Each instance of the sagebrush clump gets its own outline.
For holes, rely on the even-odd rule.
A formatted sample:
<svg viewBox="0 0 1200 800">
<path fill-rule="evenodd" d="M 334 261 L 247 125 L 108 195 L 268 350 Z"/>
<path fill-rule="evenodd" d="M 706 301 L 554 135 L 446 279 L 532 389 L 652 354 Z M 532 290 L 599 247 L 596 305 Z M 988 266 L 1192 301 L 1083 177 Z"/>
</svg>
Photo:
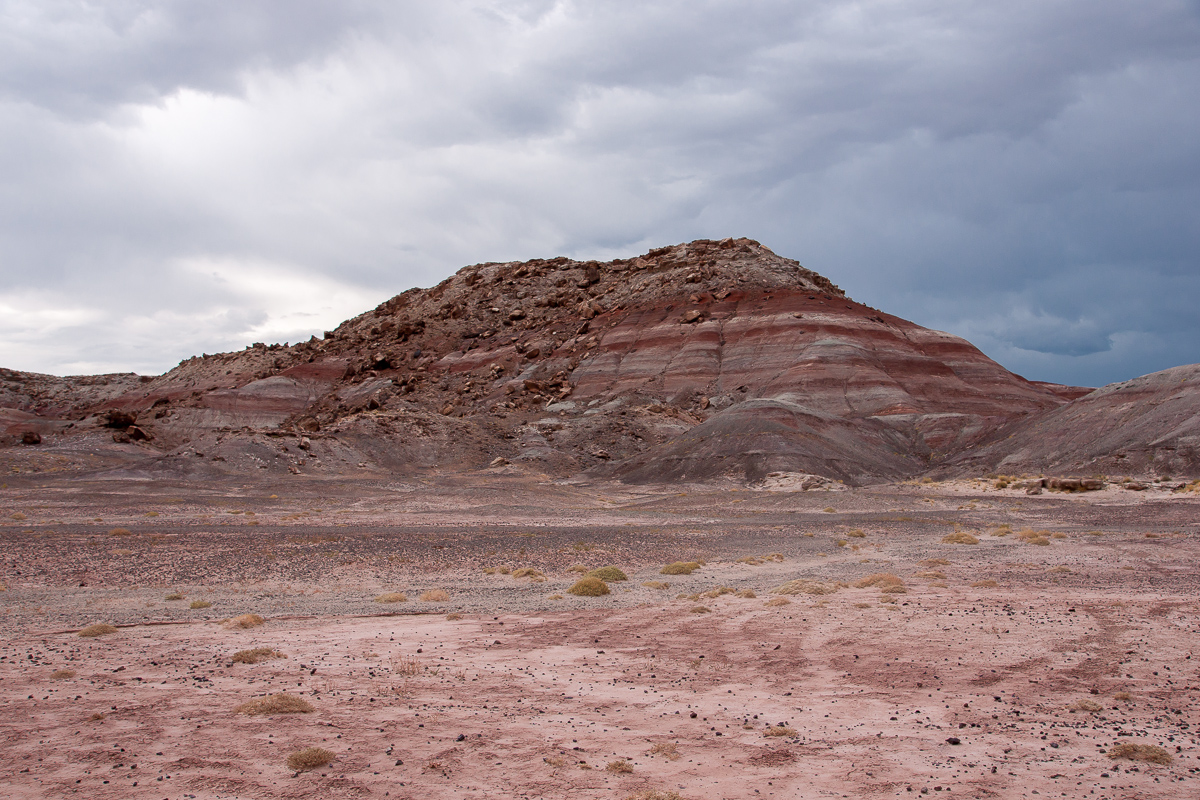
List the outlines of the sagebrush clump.
<svg viewBox="0 0 1200 800">
<path fill-rule="evenodd" d="M 257 647 L 249 649 L 238 651 L 231 658 L 232 663 L 255 664 L 266 660 L 286 658 L 286 655 L 275 649 L 268 647 Z"/>
<path fill-rule="evenodd" d="M 674 562 L 665 566 L 660 570 L 660 574 L 671 575 L 689 575 L 702 566 L 699 562 L 691 561 L 693 562 Z"/>
<path fill-rule="evenodd" d="M 319 747 L 309 747 L 289 754 L 286 761 L 288 768 L 298 772 L 312 770 L 331 763 L 336 757 L 333 752 Z"/>
<path fill-rule="evenodd" d="M 570 593 L 579 596 L 601 596 L 609 594 L 610 590 L 606 582 L 599 578 L 589 576 L 581 579 L 566 590 Z"/>
<path fill-rule="evenodd" d="M 115 626 L 104 623 L 97 623 L 88 626 L 78 631 L 77 635 L 81 637 L 90 638 L 116 633 L 118 630 Z"/>
<path fill-rule="evenodd" d="M 298 696 L 287 693 L 278 693 L 254 699 L 240 705 L 235 709 L 236 713 L 248 715 L 272 715 L 281 714 L 312 713 L 316 710 L 312 705 Z"/>
</svg>

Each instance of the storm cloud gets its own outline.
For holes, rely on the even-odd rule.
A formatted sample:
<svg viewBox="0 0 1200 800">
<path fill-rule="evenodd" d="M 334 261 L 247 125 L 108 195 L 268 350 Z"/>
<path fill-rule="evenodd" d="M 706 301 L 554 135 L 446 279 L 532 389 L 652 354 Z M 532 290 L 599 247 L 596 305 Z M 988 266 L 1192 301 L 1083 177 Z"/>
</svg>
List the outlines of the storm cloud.
<svg viewBox="0 0 1200 800">
<path fill-rule="evenodd" d="M 414 285 L 430 285 L 468 263 L 560 255 L 607 259 L 699 237 L 749 236 L 825 275 L 860 301 L 968 338 L 1006 366 L 1031 378 L 1096 385 L 1200 359 L 1200 103 L 1200 4 L 1178 0 L 1014 0 L 1006 4 L 870 0 L 859 2 L 456 2 L 43 2 L 0 2 L 0 365 L 47 372 L 162 371 L 189 355 L 307 337 Z"/>
</svg>

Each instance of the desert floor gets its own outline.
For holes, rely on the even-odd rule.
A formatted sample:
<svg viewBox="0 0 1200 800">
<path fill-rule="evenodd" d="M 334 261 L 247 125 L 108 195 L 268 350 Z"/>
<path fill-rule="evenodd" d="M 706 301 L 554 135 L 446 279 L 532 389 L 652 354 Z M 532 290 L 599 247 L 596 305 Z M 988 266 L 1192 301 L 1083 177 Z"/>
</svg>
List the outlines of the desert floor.
<svg viewBox="0 0 1200 800">
<path fill-rule="evenodd" d="M 729 486 L 651 488 L 556 482 L 512 470 L 411 481 L 297 479 L 291 482 L 192 486 L 128 481 L 12 481 L 0 490 L 0 740 L 0 794 L 8 798 L 486 798 L 625 798 L 652 790 L 698 800 L 771 797 L 991 797 L 1200 798 L 1200 674 L 1200 496 L 1159 490 L 1030 495 L 978 481 L 803 492 L 783 482 L 757 492 Z M 604 597 L 573 597 L 571 566 L 618 566 L 630 576 Z M 235 711 L 244 702 L 284 691 L 311 704 L 310 713 L 251 715 Z M 1121 742 L 1162 747 L 1170 764 L 1111 758 L 1107 753 Z M 312 745 L 335 754 L 325 767 L 297 772 L 285 765 L 288 754 Z M 285 655 L 253 664 L 233 663 L 233 654 L 260 646 Z M 703 561 L 691 575 L 660 575 L 664 563 Z M 112 634 L 81 638 L 77 631 L 96 622 L 118 626 Z M 242 629 L 229 620 L 258 613 L 266 623 Z M 956 530 L 976 536 L 978 544 L 943 543 Z M 773 588 L 804 578 L 797 595 L 772 594 Z M 544 572 L 545 581 L 511 576 L 521 566 Z M 384 591 L 405 593 L 404 602 L 375 602 Z M 897 577 L 872 586 L 856 586 L 876 573 Z M 1042 545 L 1022 539 L 1024 529 L 1043 531 Z M 440 588 L 447 601 L 419 599 Z"/>
</svg>

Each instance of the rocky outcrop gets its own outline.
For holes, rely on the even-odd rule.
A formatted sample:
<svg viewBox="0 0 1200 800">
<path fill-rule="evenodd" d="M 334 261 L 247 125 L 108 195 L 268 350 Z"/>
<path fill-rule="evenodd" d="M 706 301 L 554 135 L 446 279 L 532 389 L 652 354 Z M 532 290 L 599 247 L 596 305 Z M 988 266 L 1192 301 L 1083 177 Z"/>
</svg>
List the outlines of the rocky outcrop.
<svg viewBox="0 0 1200 800">
<path fill-rule="evenodd" d="M 987 440 L 998 428 L 1064 405 L 1075 388 L 1031 383 L 1004 369 L 960 337 L 933 331 L 853 301 L 826 278 L 746 238 L 661 247 L 638 257 L 603 263 L 562 258 L 472 265 L 430 289 L 411 289 L 311 340 L 287 346 L 256 343 L 239 352 L 193 357 L 160 377 L 67 378 L 4 372 L 0 405 L 9 408 L 8 433 L 29 429 L 54 434 L 54 443 L 76 436 L 116 436 L 123 459 L 159 459 L 178 474 L 197 474 L 198 459 L 210 461 L 208 469 L 282 471 L 367 469 L 388 472 L 485 468 L 498 458 L 558 475 L 613 475 L 629 481 L 691 480 L 727 474 L 754 482 L 771 473 L 816 475 L 856 483 L 915 475 Z M 297 446 L 302 436 L 314 437 L 308 451 Z"/>
<path fill-rule="evenodd" d="M 1200 476 L 1200 365 L 1188 365 L 1102 387 L 1055 410 L 1006 425 L 994 434 L 991 442 L 953 457 L 946 465 L 947 472 L 994 472 L 1007 473 L 1040 472 L 1058 475 L 1078 474 Z"/>
</svg>

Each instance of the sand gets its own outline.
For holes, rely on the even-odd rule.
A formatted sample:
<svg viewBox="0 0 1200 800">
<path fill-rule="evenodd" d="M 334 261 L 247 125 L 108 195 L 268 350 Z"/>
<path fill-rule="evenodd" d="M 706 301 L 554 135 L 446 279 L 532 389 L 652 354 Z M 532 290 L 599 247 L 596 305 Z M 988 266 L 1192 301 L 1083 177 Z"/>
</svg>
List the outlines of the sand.
<svg viewBox="0 0 1200 800">
<path fill-rule="evenodd" d="M 1200 792 L 1197 630 L 1200 499 L 1164 491 L 1027 496 L 972 483 L 888 486 L 837 492 L 743 491 L 727 486 L 632 490 L 615 485 L 567 485 L 519 475 L 499 489 L 483 477 L 458 476 L 429 484 L 346 487 L 316 484 L 209 487 L 203 497 L 180 486 L 81 485 L 73 493 L 33 484 L 0 493 L 4 637 L 0 650 L 0 793 L 11 798 L 559 797 L 626 798 L 651 789 L 690 798 L 805 797 L 1196 797 Z M 567 595 L 576 565 L 618 565 L 631 576 L 603 598 Z M 244 702 L 281 691 L 306 699 L 313 713 L 252 717 L 235 711 Z M 1170 764 L 1111 760 L 1106 751 L 1124 741 L 1165 748 Z M 772 588 L 801 577 L 832 590 L 770 606 Z M 286 766 L 288 754 L 313 745 L 335 754 L 330 764 L 298 774 Z M 899 576 L 904 593 L 852 586 L 875 572 Z M 232 663 L 235 651 L 270 646 L 287 656 L 251 664 Z M 660 566 L 680 559 L 706 562 L 691 576 L 660 576 Z M 1030 545 L 996 525 L 1046 530 L 1050 545 Z M 82 639 L 76 631 L 97 621 L 118 625 L 117 633 Z M 538 567 L 544 583 L 483 570 Z M 956 526 L 980 538 L 978 546 L 941 543 Z M 263 626 L 234 628 L 224 621 L 247 612 L 264 616 Z M 448 591 L 445 603 L 415 599 L 431 587 Z M 406 603 L 374 603 L 383 591 L 404 591 Z M 754 594 L 703 594 L 722 586 Z M 738 558 L 779 553 L 755 565 Z"/>
</svg>

